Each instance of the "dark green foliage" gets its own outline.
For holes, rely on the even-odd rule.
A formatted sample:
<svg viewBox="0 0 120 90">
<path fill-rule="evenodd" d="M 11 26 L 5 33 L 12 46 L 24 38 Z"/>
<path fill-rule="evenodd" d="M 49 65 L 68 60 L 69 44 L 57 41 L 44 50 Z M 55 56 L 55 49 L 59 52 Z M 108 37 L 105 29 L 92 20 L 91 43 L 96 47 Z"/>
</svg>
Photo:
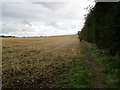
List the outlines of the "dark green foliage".
<svg viewBox="0 0 120 90">
<path fill-rule="evenodd" d="M 120 53 L 120 29 L 119 31 L 120 27 L 120 3 L 115 2 L 110 3 L 106 2 L 107 3 L 100 2 L 102 3 L 98 2 L 100 3 L 96 3 L 95 7 L 91 9 L 88 15 L 87 15 L 85 24 L 80 34 L 79 33 L 79 37 L 89 42 L 95 43 L 99 48 L 102 48 L 107 50 L 110 54 L 114 55 L 118 53 Z"/>
<path fill-rule="evenodd" d="M 0 35 L 0 37 L 4 37 L 9 38 L 14 37 L 16 36 L 8 36 Z"/>
</svg>

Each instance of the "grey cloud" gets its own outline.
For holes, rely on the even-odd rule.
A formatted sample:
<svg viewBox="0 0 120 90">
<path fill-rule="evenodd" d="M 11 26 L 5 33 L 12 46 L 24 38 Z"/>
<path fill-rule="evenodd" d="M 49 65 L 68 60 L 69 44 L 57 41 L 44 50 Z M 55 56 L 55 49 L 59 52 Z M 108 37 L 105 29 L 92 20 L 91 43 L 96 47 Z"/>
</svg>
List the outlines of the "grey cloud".
<svg viewBox="0 0 120 90">
<path fill-rule="evenodd" d="M 45 24 L 45 25 L 50 26 L 54 26 L 52 27 L 58 28 L 60 26 L 58 26 L 56 21 L 50 21 Z"/>
<path fill-rule="evenodd" d="M 41 5 L 48 8 L 52 10 L 57 10 L 58 9 L 63 8 L 66 3 L 67 2 L 33 2 L 33 4 Z"/>
<path fill-rule="evenodd" d="M 32 16 L 30 15 L 25 14 L 28 12 L 23 12 L 25 11 L 21 8 L 17 8 L 19 7 L 19 4 L 20 3 L 3 3 L 2 8 L 2 16 L 4 17 L 8 17 L 20 19 L 22 18 L 24 18 L 22 19 L 27 18 Z M 17 4 L 18 4 L 18 6 L 16 5 Z"/>
<path fill-rule="evenodd" d="M 23 19 L 31 20 L 35 20 L 40 18 L 41 19 L 45 17 L 46 16 L 45 12 L 46 14 L 48 12 L 49 14 L 49 10 L 46 9 L 41 6 L 35 6 L 30 3 L 26 2 L 22 3 L 12 2 L 14 3 L 6 2 L 8 3 L 3 3 L 2 8 L 2 15 L 3 17 L 7 17 L 16 18 L 17 20 L 20 19 L 25 20 Z"/>
<path fill-rule="evenodd" d="M 78 22 L 81 21 L 83 22 L 84 18 L 84 14 L 87 12 L 84 12 L 84 7 L 86 7 L 86 3 L 82 4 L 81 3 L 80 1 L 76 2 L 40 2 L 33 2 L 35 3 L 25 2 L 21 3 L 13 2 L 10 3 L 10 2 L 3 3 L 2 12 L 2 16 L 4 25 L 1 26 L 3 26 L 2 31 L 4 34 L 11 33 L 17 34 L 20 35 L 24 35 L 19 32 L 24 33 L 27 35 L 33 35 L 31 34 L 38 35 L 49 35 L 58 34 L 65 33 L 63 34 L 75 32 L 76 34 L 77 30 L 76 29 L 75 27 L 72 27 L 72 25 L 78 25 L 82 28 L 83 23 Z M 76 31 L 72 31 L 73 29 L 76 30 Z M 84 1 L 86 0 L 81 0 Z M 61 23 L 63 24 L 58 24 Z"/>
<path fill-rule="evenodd" d="M 5 34 L 9 33 L 8 34 L 12 32 L 18 32 L 20 29 L 13 25 L 13 23 L 8 23 L 10 24 L 6 23 L 3 23 L 2 26 L 2 33 L 7 33 Z M 14 26 L 14 27 L 13 28 L 13 26 Z"/>
<path fill-rule="evenodd" d="M 32 26 L 31 22 L 26 20 L 24 20 L 23 19 L 22 24 L 26 24 L 30 26 Z"/>
</svg>

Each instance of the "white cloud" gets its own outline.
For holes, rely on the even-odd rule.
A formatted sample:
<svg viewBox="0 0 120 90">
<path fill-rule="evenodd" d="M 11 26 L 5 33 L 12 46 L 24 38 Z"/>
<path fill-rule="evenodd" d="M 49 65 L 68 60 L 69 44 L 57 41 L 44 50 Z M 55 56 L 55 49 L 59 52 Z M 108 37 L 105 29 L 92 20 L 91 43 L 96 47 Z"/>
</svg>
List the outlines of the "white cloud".
<svg viewBox="0 0 120 90">
<path fill-rule="evenodd" d="M 88 7 L 90 5 L 94 5 L 93 0 L 71 0 L 68 2 L 6 2 L 2 3 L 2 16 L 3 18 L 2 33 L 0 33 L 1 34 L 9 35 L 24 36 L 41 36 L 41 35 L 45 36 L 56 35 L 75 34 L 81 29 L 84 23 L 84 14 L 89 13 L 84 8 Z"/>
</svg>

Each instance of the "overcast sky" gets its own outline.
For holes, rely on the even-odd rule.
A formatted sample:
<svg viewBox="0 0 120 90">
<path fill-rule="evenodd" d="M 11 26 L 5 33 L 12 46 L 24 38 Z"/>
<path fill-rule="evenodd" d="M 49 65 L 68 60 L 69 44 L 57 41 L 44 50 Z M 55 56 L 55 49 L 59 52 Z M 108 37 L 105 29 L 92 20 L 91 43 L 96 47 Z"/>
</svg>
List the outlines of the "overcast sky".
<svg viewBox="0 0 120 90">
<path fill-rule="evenodd" d="M 0 32 L 0 35 L 5 35 L 24 36 L 43 36 L 60 35 L 77 34 L 78 31 L 80 31 L 84 24 L 84 15 L 88 13 L 88 10 L 84 9 L 87 7 L 95 5 L 94 4 L 94 0 L 71 0 L 68 2 L 3 2 L 2 5 L 2 32 Z"/>
</svg>

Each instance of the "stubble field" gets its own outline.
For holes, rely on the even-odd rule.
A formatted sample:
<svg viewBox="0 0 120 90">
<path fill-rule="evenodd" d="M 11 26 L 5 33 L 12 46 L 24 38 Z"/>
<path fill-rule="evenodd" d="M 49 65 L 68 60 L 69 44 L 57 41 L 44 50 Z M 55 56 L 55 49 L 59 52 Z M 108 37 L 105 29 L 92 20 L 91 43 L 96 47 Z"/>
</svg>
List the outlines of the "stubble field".
<svg viewBox="0 0 120 90">
<path fill-rule="evenodd" d="M 2 38 L 2 62 L 3 68 L 2 66 L 3 76 L 3 87 L 7 88 L 10 87 L 15 88 L 21 87 L 19 88 L 40 87 L 48 87 L 46 86 L 50 83 L 52 83 L 52 78 L 57 77 L 57 75 L 65 71 L 66 71 L 69 66 L 70 63 L 72 63 L 72 58 L 76 56 L 78 53 L 79 44 L 79 40 L 77 35 L 71 35 L 69 36 L 62 36 L 44 37 L 31 37 L 25 38 L 21 37 L 17 38 Z"/>
</svg>

